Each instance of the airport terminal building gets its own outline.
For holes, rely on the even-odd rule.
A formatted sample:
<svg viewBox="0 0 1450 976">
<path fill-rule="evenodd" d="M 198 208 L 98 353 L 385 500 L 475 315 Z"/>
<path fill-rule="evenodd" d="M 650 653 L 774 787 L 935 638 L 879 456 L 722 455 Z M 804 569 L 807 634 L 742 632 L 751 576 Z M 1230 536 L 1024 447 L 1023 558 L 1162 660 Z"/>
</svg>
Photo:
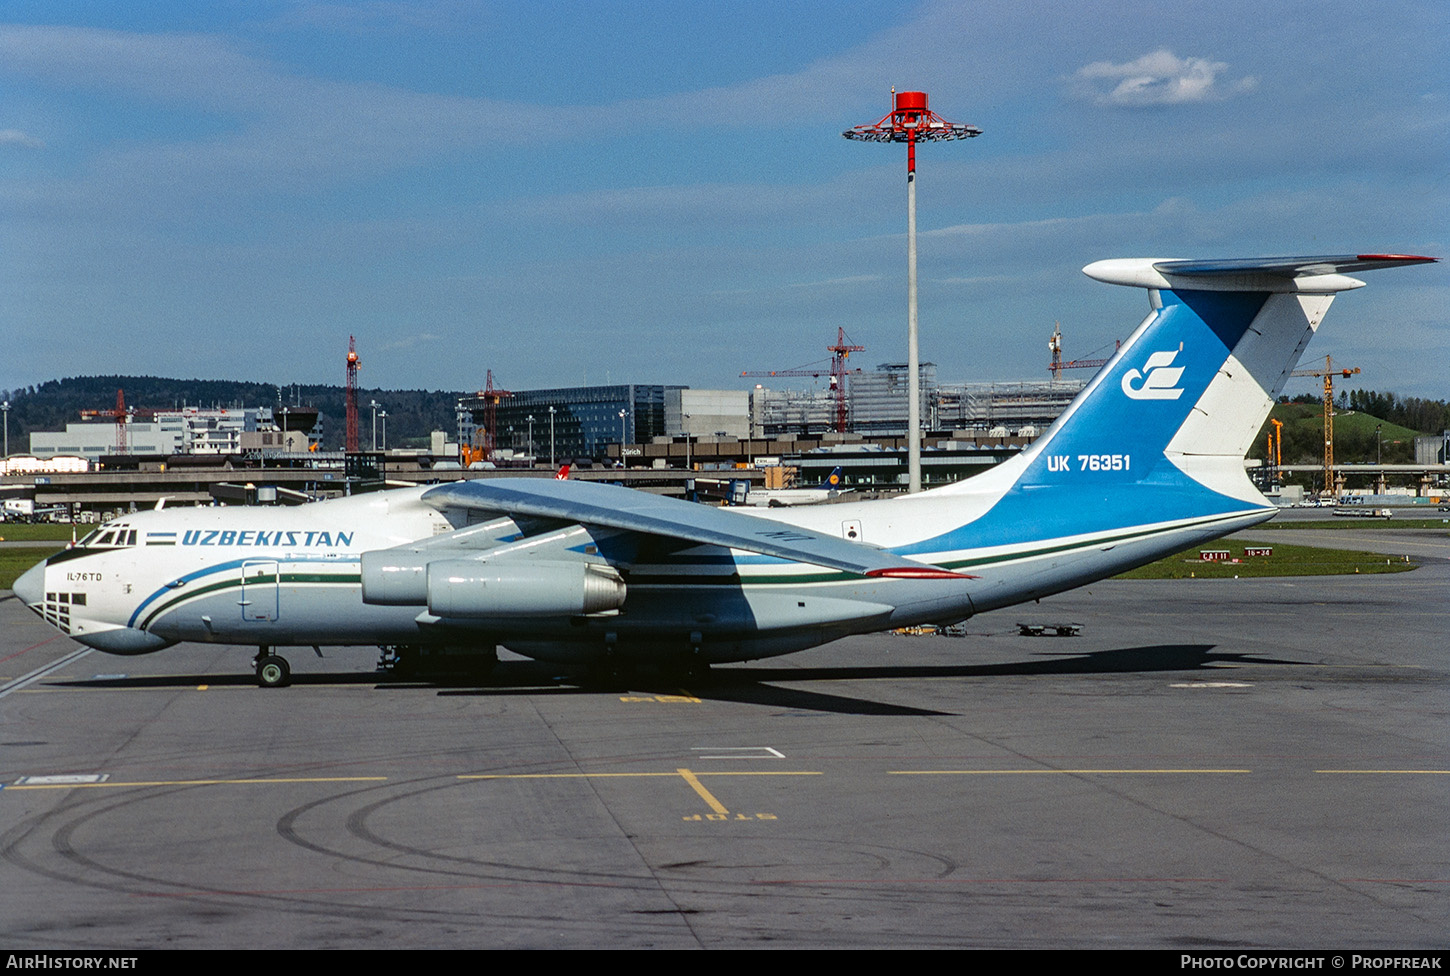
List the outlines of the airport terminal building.
<svg viewBox="0 0 1450 976">
<path fill-rule="evenodd" d="M 131 420 L 122 426 L 122 433 L 118 434 L 118 425 L 113 422 L 69 423 L 63 432 L 34 431 L 30 435 L 30 452 L 37 457 L 46 458 L 61 455 L 79 456 L 95 462 L 105 455 L 124 454 L 147 455 L 202 454 L 222 455 L 240 453 L 244 434 L 273 429 L 275 425 L 272 407 L 244 407 L 222 408 L 183 407 L 177 410 L 157 411 L 150 420 Z M 125 437 L 125 443 L 117 444 L 118 436 Z"/>
<path fill-rule="evenodd" d="M 665 403 L 667 391 L 681 388 L 654 384 L 621 384 L 600 386 L 544 389 L 516 392 L 500 398 L 494 408 L 495 419 L 494 444 L 498 449 L 554 462 L 580 457 L 602 457 L 607 444 L 629 443 L 665 435 Z M 458 400 L 458 443 L 470 444 L 478 430 L 486 424 L 489 404 L 484 396 L 475 394 Z"/>
</svg>

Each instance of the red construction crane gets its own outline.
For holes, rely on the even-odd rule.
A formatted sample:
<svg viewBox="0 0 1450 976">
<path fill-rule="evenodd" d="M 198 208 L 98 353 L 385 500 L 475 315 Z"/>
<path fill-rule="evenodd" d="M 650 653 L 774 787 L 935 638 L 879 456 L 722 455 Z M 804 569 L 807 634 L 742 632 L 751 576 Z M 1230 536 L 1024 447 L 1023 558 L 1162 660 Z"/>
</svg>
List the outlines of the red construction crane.
<svg viewBox="0 0 1450 976">
<path fill-rule="evenodd" d="M 1100 368 L 1108 362 L 1108 358 L 1098 359 L 1086 359 L 1067 361 L 1063 361 L 1061 355 L 1062 344 L 1061 340 L 1060 323 L 1055 322 L 1053 333 L 1049 341 L 1049 347 L 1052 354 L 1052 360 L 1048 367 L 1054 380 L 1061 379 L 1061 372 L 1065 369 L 1088 368 Z M 1120 341 L 1115 341 L 1115 349 L 1121 345 Z"/>
<path fill-rule="evenodd" d="M 153 408 L 128 408 L 125 403 L 123 390 L 118 387 L 115 410 L 80 410 L 81 419 L 113 418 L 116 426 L 115 441 L 115 453 L 119 455 L 130 454 L 127 425 L 134 416 L 154 417 L 157 411 Z"/>
<path fill-rule="evenodd" d="M 475 432 L 473 445 L 460 445 L 463 466 L 467 467 L 476 461 L 482 461 L 491 459 L 496 448 L 497 406 L 502 399 L 512 397 L 514 392 L 494 387 L 491 369 L 486 374 L 486 385 L 484 390 L 478 391 L 475 396 L 484 401 L 482 424 Z"/>
<path fill-rule="evenodd" d="M 838 337 L 836 343 L 825 347 L 833 354 L 828 369 L 812 369 L 808 366 L 785 370 L 761 371 L 742 371 L 741 377 L 762 377 L 807 376 L 818 378 L 824 372 L 828 373 L 830 386 L 836 402 L 834 430 L 845 433 L 848 423 L 848 406 L 845 379 L 846 375 L 862 373 L 860 369 L 846 369 L 845 363 L 852 351 L 864 351 L 864 345 L 847 344 L 843 328 L 838 327 Z"/>
<path fill-rule="evenodd" d="M 355 345 L 355 337 L 350 336 L 346 370 L 345 407 L 346 426 L 345 449 L 347 453 L 357 453 L 359 448 L 357 393 L 357 372 L 360 366 L 360 362 Z"/>
</svg>

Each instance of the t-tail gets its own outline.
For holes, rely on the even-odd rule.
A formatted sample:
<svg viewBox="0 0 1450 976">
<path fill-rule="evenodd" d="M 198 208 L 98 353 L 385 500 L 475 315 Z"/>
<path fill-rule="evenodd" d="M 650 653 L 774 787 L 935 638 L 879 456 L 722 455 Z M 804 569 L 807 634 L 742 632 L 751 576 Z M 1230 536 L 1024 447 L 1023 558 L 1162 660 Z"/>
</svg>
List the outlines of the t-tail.
<svg viewBox="0 0 1450 976">
<path fill-rule="evenodd" d="M 1410 255 L 1352 255 L 1208 261 L 1141 259 L 1100 261 L 1083 269 L 1096 280 L 1148 289 L 1151 313 L 1048 431 L 1019 457 L 984 476 L 941 489 L 942 494 L 996 495 L 966 531 L 977 545 L 1002 544 L 1014 534 L 1103 546 L 1159 534 L 1187 545 L 1188 536 L 1205 538 L 1268 518 L 1273 509 L 1246 476 L 1243 459 L 1295 365 L 1337 293 L 1364 285 L 1345 273 L 1436 261 Z"/>
</svg>

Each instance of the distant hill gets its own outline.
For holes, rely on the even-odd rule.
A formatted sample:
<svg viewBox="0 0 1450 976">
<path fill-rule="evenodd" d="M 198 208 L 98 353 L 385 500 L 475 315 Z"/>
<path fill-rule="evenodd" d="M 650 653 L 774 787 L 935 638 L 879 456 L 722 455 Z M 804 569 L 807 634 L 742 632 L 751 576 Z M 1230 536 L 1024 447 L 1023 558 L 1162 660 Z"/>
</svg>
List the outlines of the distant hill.
<svg viewBox="0 0 1450 976">
<path fill-rule="evenodd" d="M 1422 398 L 1402 398 L 1395 394 L 1361 390 L 1355 390 L 1339 394 L 1339 409 L 1366 413 L 1402 427 L 1429 434 L 1439 433 L 1450 428 L 1450 403 Z"/>
<path fill-rule="evenodd" d="M 1414 438 L 1450 429 L 1450 402 L 1398 397 L 1394 394 L 1357 390 L 1342 392 L 1336 399 L 1334 423 L 1335 464 L 1373 463 L 1378 459 L 1387 464 L 1409 464 L 1414 462 Z M 1323 401 L 1304 395 L 1292 402 L 1277 403 L 1247 456 L 1260 459 L 1265 458 L 1267 435 L 1273 419 L 1282 422 L 1282 460 L 1283 464 L 1323 464 Z M 1315 474 L 1287 475 L 1286 482 L 1311 487 L 1318 485 Z"/>
<path fill-rule="evenodd" d="M 1363 413 L 1336 408 L 1334 423 L 1336 461 L 1346 463 L 1375 462 L 1377 454 L 1376 426 L 1380 427 L 1379 440 L 1380 456 L 1384 463 L 1412 463 L 1414 459 L 1414 438 L 1424 433 Z M 1270 416 L 1282 422 L 1282 459 L 1284 464 L 1313 464 L 1323 462 L 1323 412 L 1321 403 L 1275 404 Z M 1251 458 L 1264 458 L 1267 433 L 1270 425 L 1267 421 L 1249 454 Z"/>
<path fill-rule="evenodd" d="M 321 412 L 325 449 L 342 449 L 345 430 L 344 387 L 316 385 L 286 386 L 254 382 L 111 375 L 67 378 L 13 391 L 0 391 L 0 399 L 10 400 L 9 433 L 12 454 L 27 450 L 31 430 L 62 430 L 67 423 L 79 422 L 81 409 L 113 410 L 118 389 L 124 390 L 127 406 L 171 409 L 182 406 L 223 407 L 279 406 L 297 402 L 317 408 Z M 456 429 L 455 404 L 460 393 L 452 391 L 358 389 L 360 436 L 364 448 L 371 444 L 372 412 L 368 405 L 375 399 L 386 412 L 389 446 L 424 446 L 432 430 L 444 430 L 452 437 Z"/>
</svg>

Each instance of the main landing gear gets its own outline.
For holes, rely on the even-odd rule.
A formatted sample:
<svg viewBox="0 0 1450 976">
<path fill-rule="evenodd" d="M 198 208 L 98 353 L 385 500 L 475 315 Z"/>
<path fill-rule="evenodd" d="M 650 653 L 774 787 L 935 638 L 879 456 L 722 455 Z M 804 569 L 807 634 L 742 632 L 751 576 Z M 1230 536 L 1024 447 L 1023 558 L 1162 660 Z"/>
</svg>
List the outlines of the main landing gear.
<svg viewBox="0 0 1450 976">
<path fill-rule="evenodd" d="M 379 670 L 401 680 L 428 677 L 452 676 L 468 680 L 480 681 L 488 677 L 498 662 L 495 644 L 480 643 L 475 645 L 440 646 L 436 645 L 380 645 Z"/>
<path fill-rule="evenodd" d="M 290 684 L 291 674 L 289 665 L 285 658 L 272 653 L 269 647 L 261 646 L 253 662 L 259 688 L 270 688 L 285 687 Z"/>
</svg>

